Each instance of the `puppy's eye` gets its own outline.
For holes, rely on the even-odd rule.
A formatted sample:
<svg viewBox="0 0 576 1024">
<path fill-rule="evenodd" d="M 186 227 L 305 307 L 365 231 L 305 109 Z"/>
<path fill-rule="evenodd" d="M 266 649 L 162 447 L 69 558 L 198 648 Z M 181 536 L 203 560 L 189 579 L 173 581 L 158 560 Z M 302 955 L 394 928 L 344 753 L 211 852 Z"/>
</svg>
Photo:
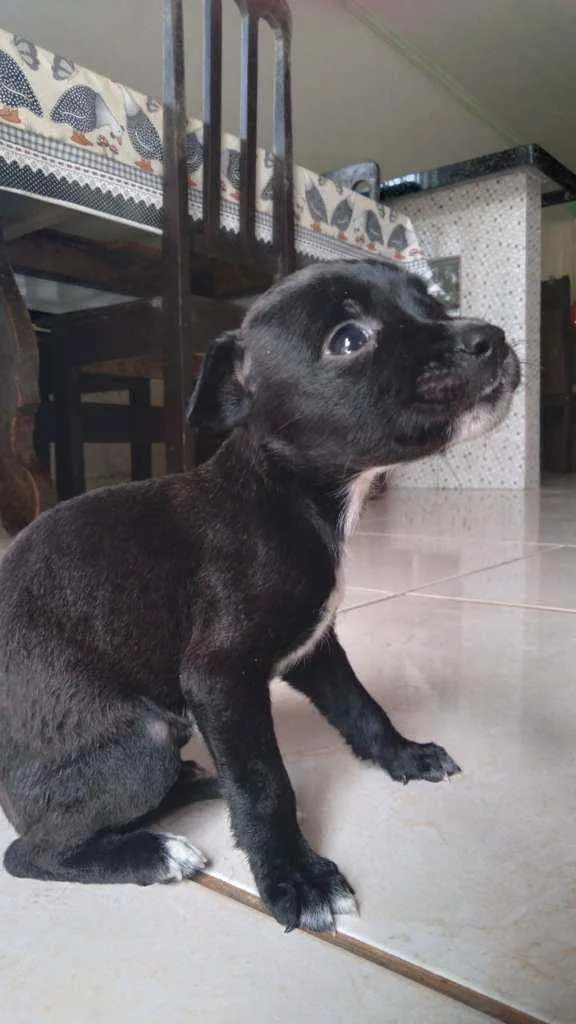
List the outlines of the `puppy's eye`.
<svg viewBox="0 0 576 1024">
<path fill-rule="evenodd" d="M 375 332 L 371 326 L 352 321 L 337 326 L 328 339 L 324 351 L 331 356 L 353 356 L 373 341 Z"/>
</svg>

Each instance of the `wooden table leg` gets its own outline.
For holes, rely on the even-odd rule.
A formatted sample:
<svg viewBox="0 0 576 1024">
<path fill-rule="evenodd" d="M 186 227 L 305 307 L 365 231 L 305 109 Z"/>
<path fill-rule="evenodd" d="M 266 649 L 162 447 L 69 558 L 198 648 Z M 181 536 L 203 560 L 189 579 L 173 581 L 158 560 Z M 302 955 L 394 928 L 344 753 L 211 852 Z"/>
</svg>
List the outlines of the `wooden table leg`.
<svg viewBox="0 0 576 1024">
<path fill-rule="evenodd" d="M 0 228 L 0 521 L 9 534 L 14 535 L 56 501 L 55 491 L 48 473 L 43 468 L 34 450 L 34 433 L 35 417 L 39 402 L 38 371 L 38 351 L 35 332 L 23 300 L 17 286 Z"/>
</svg>

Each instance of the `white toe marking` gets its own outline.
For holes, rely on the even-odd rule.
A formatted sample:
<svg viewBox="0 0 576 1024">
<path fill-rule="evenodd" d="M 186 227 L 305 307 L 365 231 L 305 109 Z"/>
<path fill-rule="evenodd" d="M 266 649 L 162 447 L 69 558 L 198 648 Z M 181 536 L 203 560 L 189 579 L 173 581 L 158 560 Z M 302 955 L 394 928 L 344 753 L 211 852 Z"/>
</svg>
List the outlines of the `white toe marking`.
<svg viewBox="0 0 576 1024">
<path fill-rule="evenodd" d="M 206 867 L 207 863 L 206 857 L 185 838 L 168 833 L 162 833 L 161 837 L 163 845 L 166 865 L 166 874 L 163 880 L 170 881 L 177 881 L 191 877 Z"/>
<path fill-rule="evenodd" d="M 339 914 L 358 915 L 358 904 L 356 898 L 351 894 L 345 893 L 341 893 L 331 897 L 331 906 L 334 914 Z"/>
<path fill-rule="evenodd" d="M 305 928 L 317 932 L 334 930 L 335 924 L 330 904 L 326 903 L 319 903 L 314 906 L 308 907 L 302 911 L 300 919 L 300 927 Z"/>
</svg>

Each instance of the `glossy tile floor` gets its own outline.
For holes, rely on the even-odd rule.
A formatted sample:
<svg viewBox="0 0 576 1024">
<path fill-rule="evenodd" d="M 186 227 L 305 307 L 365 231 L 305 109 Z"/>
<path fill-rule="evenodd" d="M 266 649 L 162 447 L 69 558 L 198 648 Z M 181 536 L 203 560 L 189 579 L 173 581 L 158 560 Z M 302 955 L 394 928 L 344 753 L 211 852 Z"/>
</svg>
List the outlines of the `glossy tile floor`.
<svg viewBox="0 0 576 1024">
<path fill-rule="evenodd" d="M 377 769 L 357 764 L 333 731 L 307 703 L 280 683 L 274 685 L 277 733 L 298 797 L 304 831 L 317 849 L 335 859 L 357 889 L 362 915 L 339 920 L 340 931 L 549 1023 L 575 1024 L 576 1008 L 576 482 L 553 482 L 534 493 L 395 491 L 368 506 L 349 551 L 346 598 L 337 628 L 358 674 L 407 736 L 441 742 L 462 766 L 463 774 L 451 783 L 397 785 Z M 190 1020 L 291 1024 L 298 1021 L 464 1024 L 489 1017 L 305 934 L 284 935 L 274 921 L 195 885 L 139 890 L 72 887 L 17 881 L 0 875 L 0 981 L 2 1011 L 13 1024 L 65 1024 L 72 1022 Z M 170 828 L 190 836 L 212 859 L 211 873 L 242 888 L 253 887 L 244 860 L 230 841 L 224 808 L 214 802 L 171 817 Z M 194 741 L 189 753 L 205 760 L 200 743 Z M 1 822 L 2 845 L 11 831 Z"/>
</svg>

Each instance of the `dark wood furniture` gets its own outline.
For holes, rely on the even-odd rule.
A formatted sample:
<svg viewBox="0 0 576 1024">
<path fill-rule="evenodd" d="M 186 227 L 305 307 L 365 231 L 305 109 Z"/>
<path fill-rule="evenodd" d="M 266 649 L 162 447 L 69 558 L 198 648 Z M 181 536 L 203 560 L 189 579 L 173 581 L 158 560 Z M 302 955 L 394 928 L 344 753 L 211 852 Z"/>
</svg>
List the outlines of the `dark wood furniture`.
<svg viewBox="0 0 576 1024">
<path fill-rule="evenodd" d="M 169 345 L 162 345 L 163 337 L 168 338 L 161 304 L 146 300 L 52 317 L 36 317 L 35 321 L 42 331 L 39 337 L 41 399 L 36 420 L 35 445 L 44 467 L 48 468 L 48 446 L 54 443 L 56 495 L 60 501 L 85 491 L 84 443 L 128 443 L 131 447 L 131 478 L 138 479 L 151 475 L 142 468 L 151 465 L 151 444 L 166 443 L 168 434 L 169 388 L 166 377 L 166 355 Z M 193 318 L 185 352 L 186 362 L 181 401 L 186 402 L 201 364 L 201 359 L 213 337 L 238 325 L 241 314 L 235 304 L 193 296 Z M 129 405 L 82 401 L 82 396 L 107 392 L 129 392 Z M 164 408 L 153 407 L 149 398 L 151 379 L 164 380 Z M 174 472 L 191 463 L 190 445 L 179 453 L 183 461 L 187 455 L 189 461 L 175 467 Z M 182 411 L 182 434 L 187 433 Z"/>
<path fill-rule="evenodd" d="M 221 226 L 222 45 L 222 0 L 204 0 L 203 115 L 204 130 L 203 221 L 190 229 L 186 156 L 186 118 L 182 0 L 164 0 L 164 206 L 163 254 L 164 258 L 163 333 L 170 343 L 164 347 L 165 363 L 167 470 L 177 471 L 193 463 L 192 438 L 184 420 L 184 406 L 190 387 L 190 339 L 196 326 L 190 296 L 190 234 L 193 250 L 252 266 L 268 268 L 276 278 L 293 270 L 294 261 L 293 160 L 291 100 L 291 15 L 285 0 L 235 0 L 242 16 L 240 164 L 239 171 L 239 234 L 232 237 Z M 273 231 L 271 245 L 260 243 L 256 235 L 256 176 L 258 72 L 258 26 L 261 19 L 267 22 L 275 35 L 274 123 L 273 132 Z"/>
<path fill-rule="evenodd" d="M 570 278 L 566 276 L 542 282 L 541 323 L 541 437 L 542 469 L 547 472 L 570 473 L 574 467 L 574 457 L 576 414 L 576 329 L 571 322 L 571 295 Z"/>
<path fill-rule="evenodd" d="M 0 522 L 9 533 L 15 534 L 55 501 L 55 492 L 49 474 L 37 455 L 34 443 L 35 418 L 39 403 L 38 382 L 38 353 L 35 332 L 28 311 L 17 287 L 0 226 Z"/>
<path fill-rule="evenodd" d="M 286 0 L 235 0 L 242 17 L 241 121 L 239 183 L 239 232 L 231 233 L 222 229 L 220 174 L 222 114 L 222 0 L 204 0 L 203 218 L 196 222 L 189 217 L 184 82 L 184 32 L 181 0 L 164 0 L 164 190 L 162 247 L 131 245 L 121 248 L 71 239 L 48 225 L 0 249 L 0 514 L 4 526 L 14 534 L 57 498 L 46 464 L 47 445 L 56 440 L 59 497 L 83 490 L 83 439 L 128 441 L 137 446 L 162 437 L 166 444 L 167 471 L 179 471 L 195 464 L 195 441 L 185 422 L 185 402 L 193 384 L 197 355 L 205 350 L 209 337 L 239 321 L 238 309 L 225 300 L 261 290 L 294 268 L 293 164 L 290 73 L 291 19 Z M 113 290 L 142 300 L 107 309 L 53 318 L 44 345 L 54 377 L 44 385 L 41 403 L 38 381 L 38 346 L 30 318 L 15 284 L 14 269 Z M 256 161 L 258 74 L 258 25 L 265 20 L 275 37 L 275 71 L 272 203 L 273 225 L 271 242 L 264 243 L 256 235 Z M 134 401 L 127 407 L 85 405 L 81 400 L 82 391 L 120 387 L 109 363 L 131 359 L 130 387 L 139 376 L 137 360 L 160 359 L 164 381 L 164 410 L 157 410 Z M 142 472 L 145 452 L 136 460 L 133 448 L 133 471 Z"/>
</svg>

